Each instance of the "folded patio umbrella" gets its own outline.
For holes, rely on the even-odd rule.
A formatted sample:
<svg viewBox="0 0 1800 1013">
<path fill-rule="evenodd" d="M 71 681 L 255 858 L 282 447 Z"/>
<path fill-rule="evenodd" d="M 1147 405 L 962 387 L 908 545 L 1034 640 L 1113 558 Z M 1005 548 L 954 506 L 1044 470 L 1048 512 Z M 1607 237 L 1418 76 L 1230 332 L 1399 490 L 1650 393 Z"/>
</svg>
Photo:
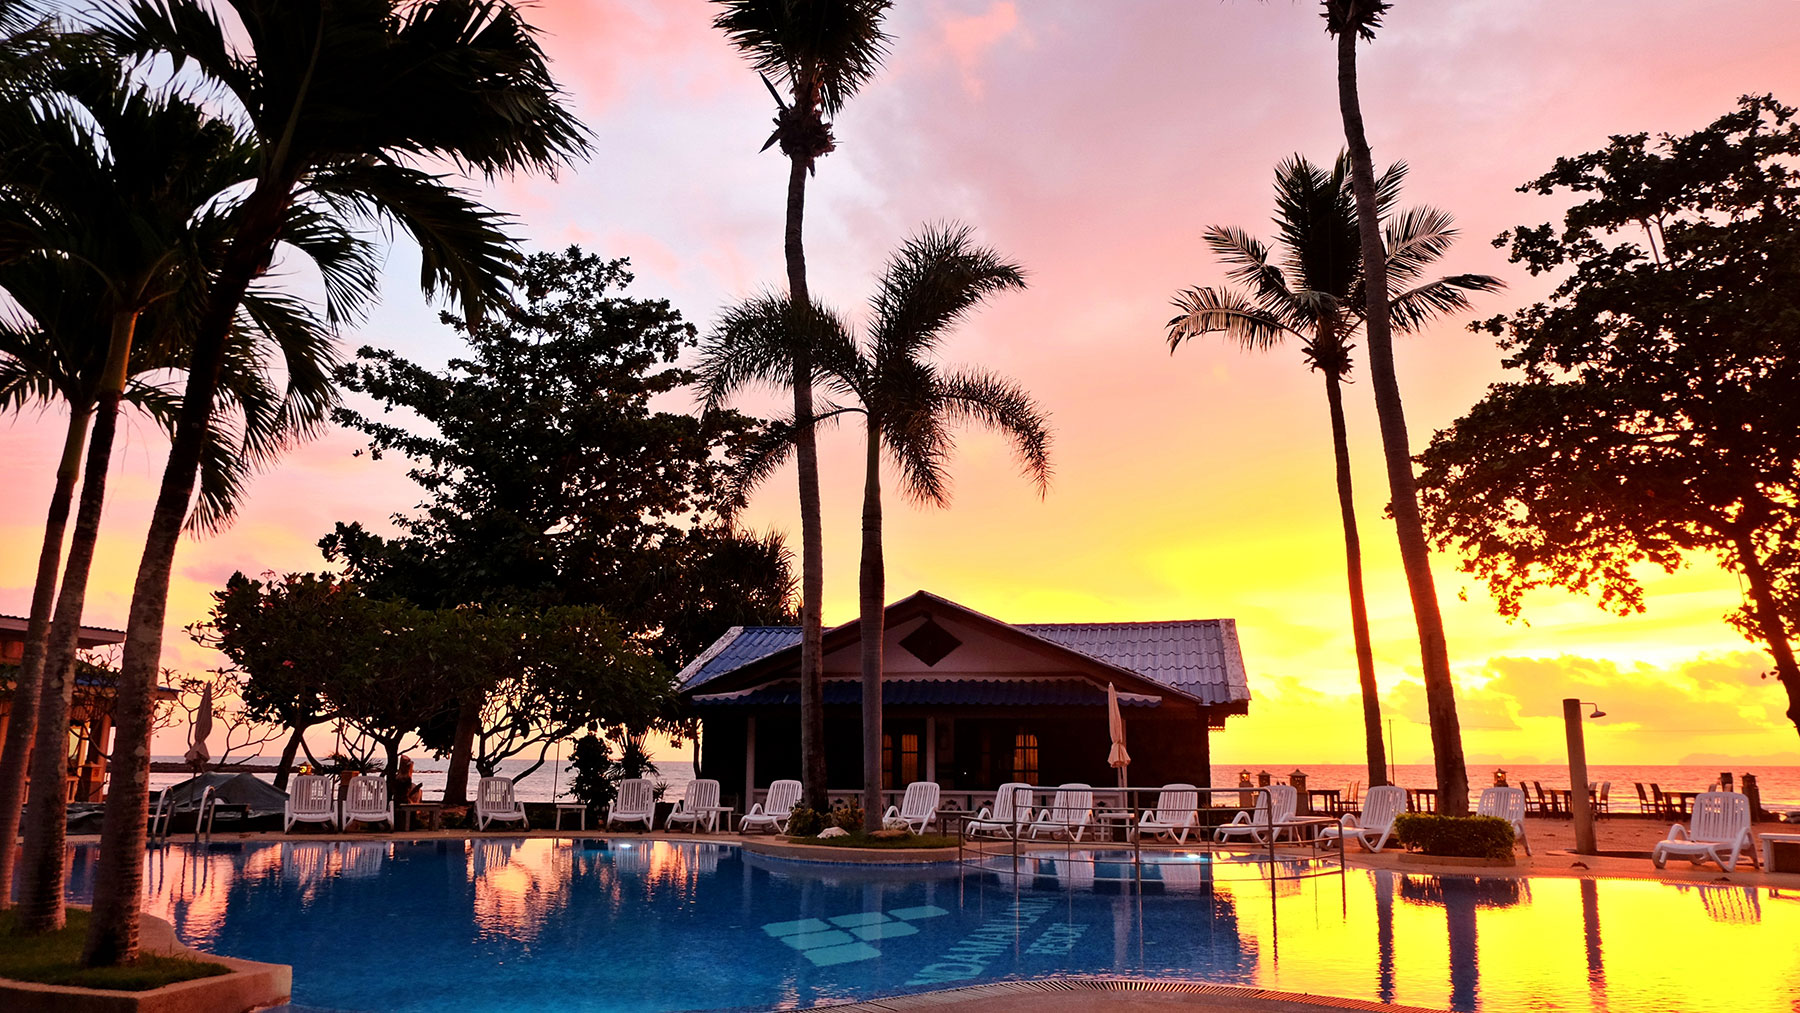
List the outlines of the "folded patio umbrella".
<svg viewBox="0 0 1800 1013">
<path fill-rule="evenodd" d="M 1109 681 L 1107 694 L 1108 698 L 1108 712 L 1111 743 L 1108 760 L 1109 765 L 1117 769 L 1120 788 L 1126 787 L 1126 769 L 1130 762 L 1130 757 L 1126 747 L 1125 727 L 1115 686 Z"/>
</svg>

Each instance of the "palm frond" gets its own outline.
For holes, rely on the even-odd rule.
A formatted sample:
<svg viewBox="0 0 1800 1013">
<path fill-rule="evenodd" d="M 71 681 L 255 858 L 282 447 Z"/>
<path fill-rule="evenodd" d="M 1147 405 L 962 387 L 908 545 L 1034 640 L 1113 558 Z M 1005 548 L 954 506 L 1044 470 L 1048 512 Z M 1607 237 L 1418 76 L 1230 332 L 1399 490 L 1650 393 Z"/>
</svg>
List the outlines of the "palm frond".
<svg viewBox="0 0 1800 1013">
<path fill-rule="evenodd" d="M 1180 312 L 1167 323 L 1167 339 L 1172 353 L 1185 341 L 1209 333 L 1222 333 L 1248 350 L 1266 350 L 1279 344 L 1291 335 L 1304 340 L 1306 336 L 1246 294 L 1228 288 L 1194 287 L 1179 293 L 1172 302 Z"/>
<path fill-rule="evenodd" d="M 881 26 L 892 0 L 714 0 L 719 9 L 712 24 L 748 59 L 754 69 L 798 92 L 816 88 L 821 113 L 835 116 L 845 104 L 879 69 L 892 41 Z"/>
<path fill-rule="evenodd" d="M 1463 274 L 1438 279 L 1390 296 L 1390 311 L 1395 328 L 1405 332 L 1415 331 L 1434 318 L 1447 314 L 1467 310 L 1470 306 L 1468 292 L 1492 292 L 1504 288 L 1504 283 L 1500 279 L 1487 275 Z"/>
<path fill-rule="evenodd" d="M 909 360 L 935 347 L 946 331 L 964 319 L 975 307 L 998 292 L 1025 288 L 1024 270 L 993 251 L 973 244 L 973 230 L 964 225 L 928 226 L 906 240 L 890 259 L 871 298 L 873 353 L 877 366 L 890 359 Z"/>
<path fill-rule="evenodd" d="M 1416 279 L 1428 267 L 1446 254 L 1460 232 L 1454 227 L 1454 218 L 1448 212 L 1429 206 L 1410 208 L 1389 219 L 1385 224 L 1384 239 L 1387 250 L 1387 265 L 1390 278 L 1400 281 Z"/>
<path fill-rule="evenodd" d="M 1276 299 L 1290 287 L 1281 269 L 1270 262 L 1268 247 L 1243 229 L 1229 226 L 1210 226 L 1203 233 L 1204 242 L 1220 260 L 1235 267 L 1226 277 L 1254 289 L 1260 298 Z"/>
<path fill-rule="evenodd" d="M 277 241 L 299 250 L 319 270 L 324 285 L 327 320 L 334 325 L 362 320 L 380 290 L 380 251 L 363 236 L 351 230 L 343 220 L 320 202 L 301 200 L 291 204 Z"/>
<path fill-rule="evenodd" d="M 1023 475 L 1032 483 L 1041 497 L 1047 495 L 1052 472 L 1050 453 L 1052 434 L 1049 415 L 1020 384 L 991 372 L 977 369 L 955 371 L 941 378 L 938 385 L 943 408 L 941 415 L 948 422 L 966 421 L 995 430 L 1011 441 Z"/>
<path fill-rule="evenodd" d="M 749 387 L 790 388 L 794 382 L 793 367 L 796 352 L 805 347 L 815 351 L 815 370 L 821 358 L 835 371 L 853 357 L 854 342 L 846 326 L 834 312 L 816 304 L 806 312 L 796 311 L 787 296 L 768 293 L 727 308 L 702 343 L 697 373 L 704 411 L 717 410 L 736 393 Z"/>
</svg>

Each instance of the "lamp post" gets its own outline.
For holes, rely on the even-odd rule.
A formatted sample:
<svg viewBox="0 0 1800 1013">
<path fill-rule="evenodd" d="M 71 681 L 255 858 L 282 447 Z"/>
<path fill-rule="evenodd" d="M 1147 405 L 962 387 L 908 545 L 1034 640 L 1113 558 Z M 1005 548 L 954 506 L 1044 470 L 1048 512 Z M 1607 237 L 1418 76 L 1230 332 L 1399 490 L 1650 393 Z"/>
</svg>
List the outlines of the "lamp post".
<svg viewBox="0 0 1800 1013">
<path fill-rule="evenodd" d="M 1595 704 L 1568 697 L 1563 700 L 1571 782 L 1570 809 L 1573 817 L 1576 854 L 1595 855 L 1597 850 L 1592 803 L 1589 793 L 1581 708 L 1584 704 L 1594 708 L 1589 717 L 1597 719 L 1606 716 Z"/>
</svg>

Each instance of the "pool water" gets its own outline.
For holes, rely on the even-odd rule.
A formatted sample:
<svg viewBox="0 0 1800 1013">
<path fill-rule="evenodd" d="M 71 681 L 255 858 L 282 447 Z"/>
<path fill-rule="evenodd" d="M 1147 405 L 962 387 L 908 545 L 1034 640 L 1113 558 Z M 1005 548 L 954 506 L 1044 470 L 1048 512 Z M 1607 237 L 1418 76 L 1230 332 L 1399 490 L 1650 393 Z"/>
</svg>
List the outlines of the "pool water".
<svg viewBox="0 0 1800 1013">
<path fill-rule="evenodd" d="M 345 1011 L 647 1011 L 790 1008 L 1010 979 L 1073 974 L 1175 977 L 1459 1010 L 1790 1011 L 1800 1008 L 1800 894 L 1727 885 L 1673 886 L 1648 882 L 1439 877 L 1358 870 L 1268 881 L 1259 865 L 1203 855 L 1163 854 L 1141 874 L 1120 854 L 1085 853 L 1026 861 L 1016 876 L 1009 857 L 991 867 L 814 865 L 765 858 L 716 844 L 536 840 L 232 843 L 161 848 L 148 854 L 147 910 L 171 921 L 185 942 L 210 951 L 293 965 L 296 1004 Z M 75 848 L 70 896 L 83 900 L 92 888 L 93 848 Z"/>
</svg>

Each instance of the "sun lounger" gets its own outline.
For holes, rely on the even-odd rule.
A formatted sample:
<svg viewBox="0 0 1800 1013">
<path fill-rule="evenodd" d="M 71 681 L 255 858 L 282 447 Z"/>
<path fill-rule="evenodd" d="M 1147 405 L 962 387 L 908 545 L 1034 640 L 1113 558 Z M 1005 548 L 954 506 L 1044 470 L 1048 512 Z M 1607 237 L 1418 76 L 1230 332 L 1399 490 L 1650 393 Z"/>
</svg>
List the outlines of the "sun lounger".
<svg viewBox="0 0 1800 1013">
<path fill-rule="evenodd" d="M 1407 789 L 1392 785 L 1370 786 L 1365 796 L 1361 815 L 1344 815 L 1337 826 L 1325 827 L 1320 832 L 1321 840 L 1337 840 L 1341 843 L 1354 838 L 1368 851 L 1378 854 L 1392 837 L 1394 820 L 1407 809 Z"/>
<path fill-rule="evenodd" d="M 524 807 L 516 799 L 514 781 L 509 777 L 482 777 L 478 783 L 476 801 L 478 830 L 484 830 L 494 822 L 519 822 L 522 829 L 530 829 Z"/>
<path fill-rule="evenodd" d="M 1257 789 L 1257 801 L 1253 811 L 1238 811 L 1230 822 L 1215 829 L 1214 835 L 1215 841 L 1222 843 L 1233 837 L 1244 837 L 1259 845 L 1266 845 L 1281 838 L 1282 834 L 1293 830 L 1291 822 L 1296 810 L 1296 790 L 1290 785 L 1273 785 Z"/>
<path fill-rule="evenodd" d="M 387 783 L 385 777 L 361 776 L 350 780 L 343 805 L 341 825 L 347 829 L 351 822 L 361 822 L 367 824 L 386 822 L 391 830 L 397 830 L 394 807 L 391 802 Z"/>
<path fill-rule="evenodd" d="M 1041 835 L 1062 836 L 1079 842 L 1093 819 L 1094 801 L 1092 786 L 1084 783 L 1066 783 L 1059 786 L 1050 805 L 1038 811 L 1036 818 L 1030 825 L 1029 834 L 1035 840 Z"/>
<path fill-rule="evenodd" d="M 1674 824 L 1666 839 L 1654 845 L 1651 858 L 1656 868 L 1663 869 L 1669 857 L 1684 857 L 1696 865 L 1710 860 L 1727 872 L 1733 872 L 1741 854 L 1747 851 L 1753 867 L 1759 866 L 1751 829 L 1751 813 L 1748 796 L 1737 792 L 1705 792 L 1696 796 L 1688 825 Z"/>
<path fill-rule="evenodd" d="M 655 809 L 654 792 L 651 782 L 643 778 L 624 779 L 619 783 L 617 796 L 607 810 L 603 827 L 610 828 L 616 823 L 623 825 L 642 823 L 646 831 L 652 830 Z"/>
<path fill-rule="evenodd" d="M 930 823 L 935 822 L 941 787 L 935 782 L 912 782 L 907 788 L 901 803 L 898 807 L 890 806 L 882 820 L 883 829 L 906 829 L 918 834 L 923 834 Z"/>
<path fill-rule="evenodd" d="M 764 802 L 753 804 L 740 822 L 740 834 L 755 829 L 767 828 L 770 832 L 786 833 L 792 810 L 800 801 L 802 793 L 801 782 L 794 780 L 777 780 L 770 785 Z"/>
<path fill-rule="evenodd" d="M 329 824 L 341 828 L 340 815 L 334 796 L 335 778 L 321 775 L 299 775 L 292 778 L 284 813 L 284 832 L 289 832 L 296 822 L 316 822 Z"/>
<path fill-rule="evenodd" d="M 1527 806 L 1523 789 L 1500 786 L 1485 788 L 1478 799 L 1476 815 L 1488 816 L 1507 820 L 1513 828 L 1516 841 L 1523 846 L 1528 857 L 1531 853 L 1526 833 L 1525 820 Z"/>
<path fill-rule="evenodd" d="M 677 801 L 665 822 L 665 829 L 671 830 L 679 823 L 690 827 L 697 832 L 703 822 L 710 831 L 716 831 L 720 790 L 719 782 L 711 779 L 698 779 L 690 782 L 682 799 Z"/>
<path fill-rule="evenodd" d="M 1198 789 L 1193 784 L 1173 783 L 1164 785 L 1159 793 L 1156 808 L 1144 810 L 1140 817 L 1137 828 L 1139 834 L 1151 834 L 1173 839 L 1184 844 L 1190 832 L 1198 833 Z"/>
<path fill-rule="evenodd" d="M 975 817 L 964 824 L 969 837 L 984 836 L 1010 838 L 1030 824 L 1032 817 L 1030 785 L 1020 782 L 1010 782 L 1001 785 L 997 790 L 993 806 L 980 808 Z"/>
</svg>

